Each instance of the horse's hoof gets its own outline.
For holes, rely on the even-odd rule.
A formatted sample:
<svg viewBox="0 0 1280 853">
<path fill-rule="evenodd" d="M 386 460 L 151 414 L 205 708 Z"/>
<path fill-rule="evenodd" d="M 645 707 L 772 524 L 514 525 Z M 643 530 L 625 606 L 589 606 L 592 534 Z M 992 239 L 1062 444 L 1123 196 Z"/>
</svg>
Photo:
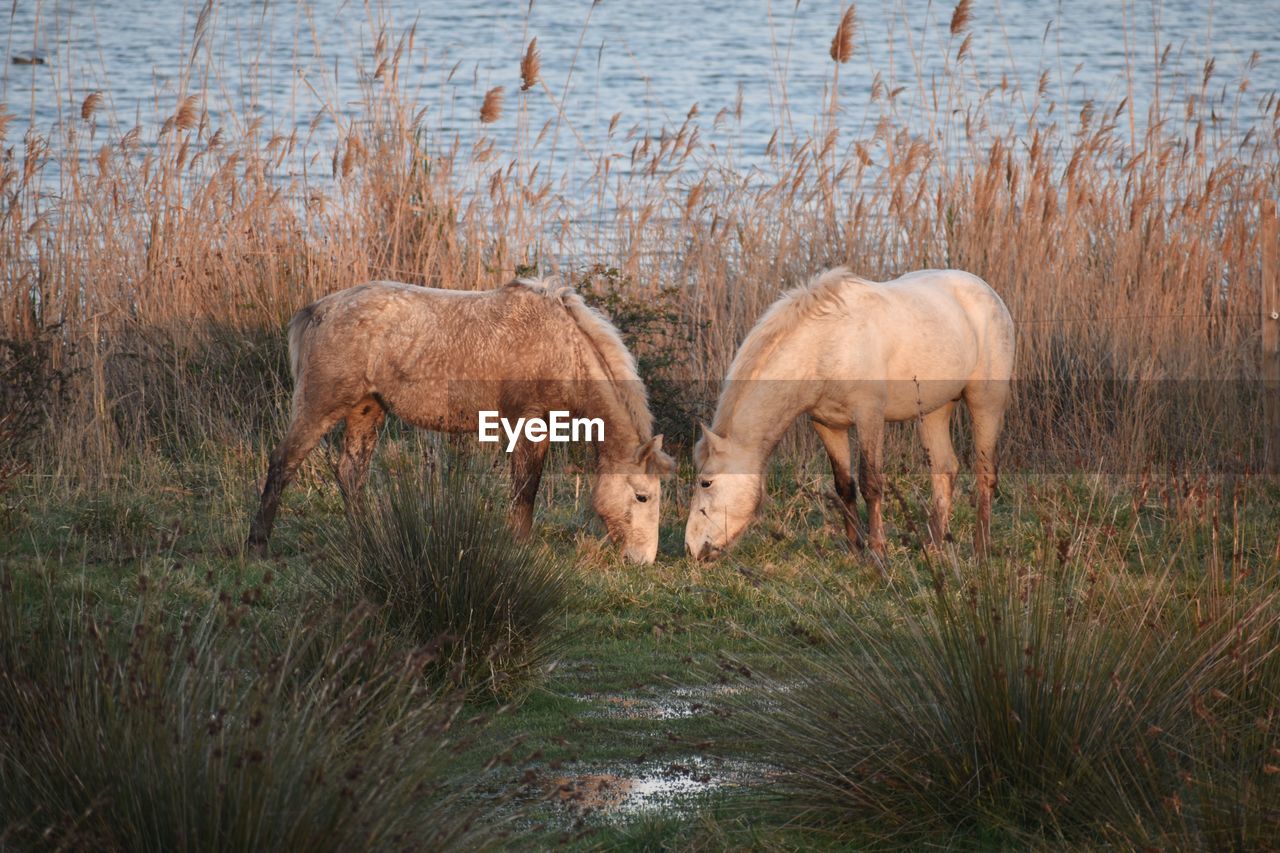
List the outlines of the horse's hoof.
<svg viewBox="0 0 1280 853">
<path fill-rule="evenodd" d="M 251 541 L 247 543 L 246 548 L 247 554 L 251 557 L 257 559 L 266 559 L 268 555 L 268 547 L 266 541 Z"/>
</svg>

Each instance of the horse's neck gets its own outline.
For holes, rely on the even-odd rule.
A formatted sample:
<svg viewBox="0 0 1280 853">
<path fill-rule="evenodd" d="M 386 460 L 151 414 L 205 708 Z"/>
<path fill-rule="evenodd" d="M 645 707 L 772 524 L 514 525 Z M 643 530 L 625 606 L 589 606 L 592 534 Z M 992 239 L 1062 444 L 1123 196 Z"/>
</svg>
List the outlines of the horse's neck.
<svg viewBox="0 0 1280 853">
<path fill-rule="evenodd" d="M 764 369 L 743 371 L 742 377 L 729 377 L 711 429 L 721 436 L 731 436 L 736 444 L 752 453 L 763 465 L 795 418 L 813 408 L 819 401 L 821 381 L 795 370 L 795 353 L 789 353 L 792 357 L 780 357 L 788 346 L 785 341 L 775 353 L 770 365 Z"/>
<path fill-rule="evenodd" d="M 597 447 L 599 457 L 603 460 L 625 460 L 631 457 L 642 440 L 625 406 L 619 398 L 610 380 L 592 371 L 587 371 L 587 380 L 576 383 L 579 390 L 579 399 L 575 408 L 588 418 L 600 418 L 604 425 L 604 437 Z"/>
</svg>

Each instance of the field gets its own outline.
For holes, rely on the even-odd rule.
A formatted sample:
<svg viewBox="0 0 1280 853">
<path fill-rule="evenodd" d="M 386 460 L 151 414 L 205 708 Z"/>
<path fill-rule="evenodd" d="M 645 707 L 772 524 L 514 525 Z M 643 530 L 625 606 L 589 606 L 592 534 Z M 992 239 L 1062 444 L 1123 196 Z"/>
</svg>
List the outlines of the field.
<svg viewBox="0 0 1280 853">
<path fill-rule="evenodd" d="M 0 108 L 0 558 L 0 764 L 0 849 L 198 849 L 472 847 L 565 843 L 588 849 L 854 846 L 1275 848 L 1280 816 L 1280 491 L 1272 361 L 1278 335 L 1265 318 L 1280 277 L 1274 189 L 1280 181 L 1280 99 L 1249 81 L 1252 60 L 1230 78 L 1211 61 L 1175 76 L 1149 105 L 1127 98 L 1066 111 L 1048 70 L 1034 89 L 973 77 L 966 62 L 975 14 L 966 0 L 939 23 L 947 74 L 871 91 L 872 130 L 858 138 L 840 128 L 840 70 L 853 54 L 857 17 L 832 20 L 831 61 L 828 116 L 801 134 L 782 124 L 750 181 L 727 150 L 702 146 L 701 129 L 735 120 L 731 109 L 644 135 L 618 120 L 584 192 L 537 168 L 544 129 L 528 125 L 526 98 L 553 98 L 534 45 L 513 59 L 510 91 L 484 94 L 479 126 L 514 116 L 521 155 L 503 163 L 482 143 L 460 151 L 436 134 L 402 85 L 397 63 L 414 52 L 412 30 L 386 29 L 369 64 L 361 119 L 342 126 L 325 181 L 281 180 L 279 166 L 311 143 L 238 116 L 215 128 L 194 85 L 161 128 L 124 129 L 91 93 L 58 138 L 15 137 L 16 117 Z M 681 467 L 664 488 L 659 561 L 627 566 L 605 542 L 589 505 L 590 455 L 555 450 L 539 498 L 535 542 L 521 545 L 505 535 L 503 457 L 391 424 L 380 448 L 369 506 L 348 516 L 333 480 L 334 446 L 314 454 L 287 495 L 268 560 L 250 558 L 243 543 L 272 447 L 284 428 L 290 384 L 283 325 L 309 299 L 373 277 L 480 290 L 531 272 L 559 274 L 610 315 L 637 356 L 658 424 Z M 889 583 L 843 542 L 825 458 L 806 428 L 794 428 L 773 460 L 762 517 L 732 553 L 707 565 L 682 555 L 694 439 L 738 342 L 779 292 L 841 262 L 874 279 L 922 267 L 962 267 L 993 283 L 1018 323 L 1017 384 L 1004 438 L 991 559 L 974 560 L 969 501 L 957 500 L 954 544 L 924 549 L 929 480 L 910 423 L 889 433 Z M 588 236 L 569 224 L 607 216 Z"/>
</svg>

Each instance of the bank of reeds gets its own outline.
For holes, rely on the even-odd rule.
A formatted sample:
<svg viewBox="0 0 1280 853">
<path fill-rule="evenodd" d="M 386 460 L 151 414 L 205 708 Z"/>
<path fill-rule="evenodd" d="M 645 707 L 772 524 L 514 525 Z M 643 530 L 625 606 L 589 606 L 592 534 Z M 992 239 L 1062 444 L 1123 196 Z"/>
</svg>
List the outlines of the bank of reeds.
<svg viewBox="0 0 1280 853">
<path fill-rule="evenodd" d="M 1047 69 L 1034 89 L 978 77 L 970 65 L 968 29 L 981 25 L 966 7 L 953 16 L 944 74 L 871 89 L 865 135 L 843 129 L 839 99 L 853 96 L 832 85 L 830 114 L 807 135 L 774 134 L 766 168 L 746 180 L 728 149 L 702 146 L 703 119 L 694 108 L 679 125 L 646 135 L 622 119 L 611 122 L 606 152 L 583 152 L 599 169 L 572 193 L 538 166 L 522 101 L 511 105 L 523 143 L 515 160 L 500 162 L 489 139 L 462 150 L 438 136 L 399 64 L 414 51 L 412 30 L 380 33 L 359 121 L 342 122 L 336 145 L 224 115 L 215 127 L 199 93 L 186 93 L 162 127 L 119 128 L 92 94 L 57 138 L 17 137 L 10 118 L 0 185 L 8 198 L 0 231 L 0 321 L 5 339 L 25 340 L 56 324 L 65 347 L 50 355 L 75 367 L 74 397 L 45 446 L 76 453 L 78 474 L 110 471 L 125 447 L 184 436 L 235 441 L 272 431 L 258 412 L 283 406 L 281 327 L 293 311 L 318 295 L 378 276 L 455 288 L 490 288 L 530 265 L 576 275 L 603 257 L 640 303 L 675 287 L 679 309 L 698 334 L 655 343 L 680 351 L 667 380 L 688 382 L 709 399 L 739 340 L 778 292 L 837 262 L 875 278 L 923 267 L 954 266 L 982 275 L 1004 296 L 1018 324 L 1019 400 L 1009 419 L 1010 462 L 1102 460 L 1121 467 L 1173 458 L 1247 467 L 1259 458 L 1259 341 L 1266 246 L 1278 240 L 1274 214 L 1280 100 L 1248 85 L 1252 62 L 1230 80 L 1210 62 L 1193 74 L 1167 74 L 1152 107 L 1129 98 L 1068 111 Z M 518 98 L 552 97 L 528 57 L 511 56 L 512 78 L 529 77 Z M 301 157 L 321 178 L 281 178 L 280 166 Z M 586 236 L 562 225 L 575 218 L 590 221 L 603 209 L 608 219 Z M 605 154 L 620 154 L 630 177 L 620 183 Z M 839 32 L 830 48 L 838 61 L 851 47 Z"/>
</svg>

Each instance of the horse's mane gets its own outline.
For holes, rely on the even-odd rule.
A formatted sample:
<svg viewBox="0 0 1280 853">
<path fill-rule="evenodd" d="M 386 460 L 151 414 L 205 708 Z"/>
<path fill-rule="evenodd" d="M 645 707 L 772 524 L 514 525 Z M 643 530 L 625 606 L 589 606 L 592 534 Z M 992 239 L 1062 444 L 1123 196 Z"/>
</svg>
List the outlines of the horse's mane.
<svg viewBox="0 0 1280 853">
<path fill-rule="evenodd" d="M 745 388 L 744 380 L 751 380 L 788 333 L 805 320 L 825 315 L 845 305 L 843 285 L 850 281 L 863 281 L 847 267 L 840 266 L 814 276 L 808 283 L 786 291 L 765 312 L 744 339 L 730 365 L 725 378 L 725 392 L 717 408 L 716 423 L 731 413 L 739 395 Z"/>
<path fill-rule="evenodd" d="M 616 328 L 603 314 L 593 308 L 570 286 L 562 284 L 558 279 L 522 279 L 511 282 L 510 287 L 518 287 L 546 296 L 564 307 L 593 353 L 607 378 L 617 401 L 633 425 L 641 442 L 649 441 L 653 433 L 653 419 L 649 408 L 644 384 L 638 374 L 635 361 Z"/>
</svg>

